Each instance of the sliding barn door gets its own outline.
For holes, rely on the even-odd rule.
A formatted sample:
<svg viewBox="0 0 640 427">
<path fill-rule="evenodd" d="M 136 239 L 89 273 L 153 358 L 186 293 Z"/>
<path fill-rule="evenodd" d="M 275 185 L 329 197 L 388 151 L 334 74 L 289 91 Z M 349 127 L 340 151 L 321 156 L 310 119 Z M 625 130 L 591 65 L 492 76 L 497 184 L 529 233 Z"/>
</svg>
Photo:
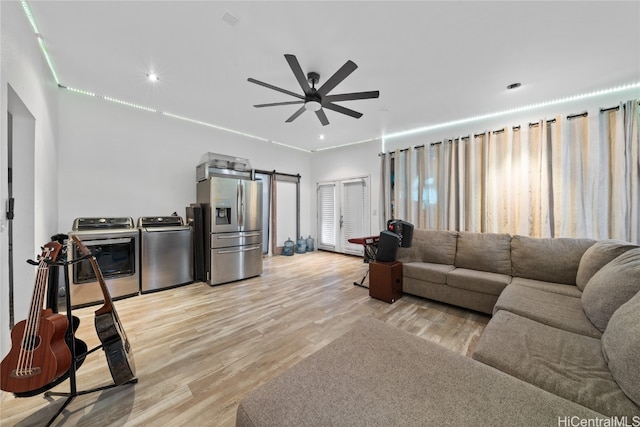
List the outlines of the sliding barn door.
<svg viewBox="0 0 640 427">
<path fill-rule="evenodd" d="M 362 255 L 363 249 L 361 245 L 348 243 L 348 239 L 369 236 L 370 234 L 370 193 L 368 176 L 363 178 L 348 179 L 322 183 L 318 183 L 317 187 L 318 203 L 318 248 L 326 250 L 357 255 Z"/>
</svg>

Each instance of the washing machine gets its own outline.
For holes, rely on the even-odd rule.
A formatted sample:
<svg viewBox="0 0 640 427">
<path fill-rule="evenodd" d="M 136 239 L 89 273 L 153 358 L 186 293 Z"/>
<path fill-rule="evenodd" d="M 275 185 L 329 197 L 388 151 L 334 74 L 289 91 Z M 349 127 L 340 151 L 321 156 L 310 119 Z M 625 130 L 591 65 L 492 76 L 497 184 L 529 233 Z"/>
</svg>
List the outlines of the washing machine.
<svg viewBox="0 0 640 427">
<path fill-rule="evenodd" d="M 140 292 L 146 293 L 192 283 L 193 279 L 193 232 L 190 226 L 185 225 L 182 217 L 174 215 L 170 216 L 140 217 L 137 224 L 140 234 Z"/>
</svg>

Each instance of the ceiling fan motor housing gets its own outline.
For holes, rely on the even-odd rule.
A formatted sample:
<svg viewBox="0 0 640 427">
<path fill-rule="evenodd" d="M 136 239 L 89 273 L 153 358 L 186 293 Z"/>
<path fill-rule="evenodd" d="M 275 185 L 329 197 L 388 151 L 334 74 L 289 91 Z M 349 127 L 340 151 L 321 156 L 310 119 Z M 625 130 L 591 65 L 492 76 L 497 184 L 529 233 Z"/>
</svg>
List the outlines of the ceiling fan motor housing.
<svg viewBox="0 0 640 427">
<path fill-rule="evenodd" d="M 320 77 L 319 73 L 313 72 L 309 72 L 307 75 L 308 82 L 312 85 L 312 87 L 319 82 Z"/>
</svg>

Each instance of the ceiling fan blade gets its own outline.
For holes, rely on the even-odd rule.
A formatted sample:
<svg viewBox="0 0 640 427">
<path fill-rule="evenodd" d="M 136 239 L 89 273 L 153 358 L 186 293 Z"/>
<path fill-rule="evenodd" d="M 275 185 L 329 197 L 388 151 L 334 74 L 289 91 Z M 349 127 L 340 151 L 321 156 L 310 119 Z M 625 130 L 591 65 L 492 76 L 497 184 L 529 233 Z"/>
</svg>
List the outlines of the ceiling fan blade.
<svg viewBox="0 0 640 427">
<path fill-rule="evenodd" d="M 264 104 L 260 104 L 254 105 L 254 107 L 259 108 L 263 107 L 280 106 L 285 105 L 302 104 L 305 102 L 301 100 L 302 101 L 295 101 L 281 102 Z"/>
<path fill-rule="evenodd" d="M 299 109 L 290 117 L 285 121 L 287 122 L 291 122 L 301 115 L 306 110 L 304 105 Z"/>
<path fill-rule="evenodd" d="M 318 89 L 317 93 L 323 96 L 325 95 L 333 89 L 354 71 L 357 69 L 357 65 L 349 59 L 345 64 Z"/>
<path fill-rule="evenodd" d="M 285 57 L 293 73 L 305 94 L 309 93 L 311 89 L 309 85 L 306 77 L 297 59 L 294 55 L 288 54 L 284 54 Z"/>
<path fill-rule="evenodd" d="M 329 103 L 325 103 L 323 102 L 321 107 L 325 108 L 356 118 L 360 118 L 363 114 L 336 104 Z"/>
<path fill-rule="evenodd" d="M 298 94 L 266 83 L 257 80 L 252 78 L 247 78 L 248 81 L 265 87 L 284 93 L 295 97 L 304 100 L 304 96 Z"/>
<path fill-rule="evenodd" d="M 369 91 L 367 92 L 362 92 L 341 94 L 331 95 L 327 95 L 323 97 L 323 101 L 330 102 L 343 101 L 374 98 L 379 98 L 379 91 Z"/>
<path fill-rule="evenodd" d="M 329 122 L 327 118 L 326 115 L 322 109 L 320 109 L 315 112 L 318 118 L 324 127 L 325 126 L 329 124 Z"/>
</svg>

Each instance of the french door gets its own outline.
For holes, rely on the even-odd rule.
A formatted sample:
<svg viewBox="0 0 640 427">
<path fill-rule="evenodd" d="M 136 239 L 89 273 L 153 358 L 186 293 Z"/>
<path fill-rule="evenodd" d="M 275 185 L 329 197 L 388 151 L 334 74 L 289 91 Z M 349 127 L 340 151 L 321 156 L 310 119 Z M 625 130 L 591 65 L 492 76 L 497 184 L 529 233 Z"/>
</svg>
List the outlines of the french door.
<svg viewBox="0 0 640 427">
<path fill-rule="evenodd" d="M 357 255 L 362 255 L 363 251 L 362 245 L 349 243 L 348 240 L 352 238 L 365 237 L 370 235 L 370 196 L 369 177 L 360 177 L 356 178 L 317 183 L 318 231 L 318 240 L 317 245 L 319 249 Z"/>
</svg>

